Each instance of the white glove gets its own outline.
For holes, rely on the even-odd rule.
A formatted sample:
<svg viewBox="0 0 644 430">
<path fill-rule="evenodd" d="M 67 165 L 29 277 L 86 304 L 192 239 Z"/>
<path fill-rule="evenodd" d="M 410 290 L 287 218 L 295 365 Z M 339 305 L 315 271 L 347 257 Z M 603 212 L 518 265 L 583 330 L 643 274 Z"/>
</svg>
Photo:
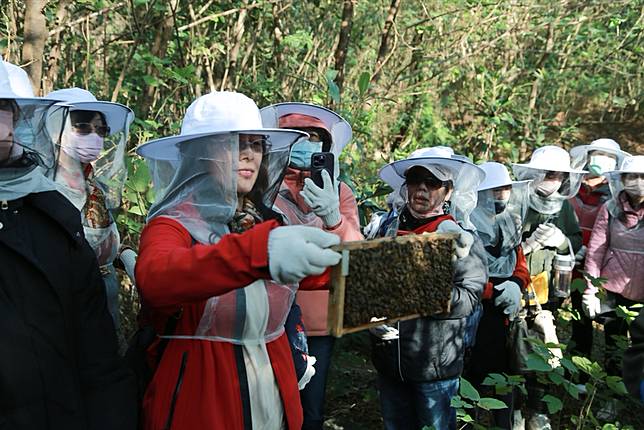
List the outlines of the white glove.
<svg viewBox="0 0 644 430">
<path fill-rule="evenodd" d="M 339 208 L 339 201 L 338 188 L 325 169 L 320 173 L 323 180 L 324 187 L 320 188 L 309 178 L 305 178 L 303 190 L 300 193 L 306 203 L 318 217 L 320 217 L 326 227 L 333 227 L 339 224 L 341 220 L 341 216 Z"/>
<path fill-rule="evenodd" d="M 523 241 L 521 245 L 525 256 L 534 251 L 542 249 L 542 246 L 537 239 L 538 234 L 536 229 L 530 236 Z"/>
<path fill-rule="evenodd" d="M 460 259 L 468 256 L 472 245 L 474 241 L 472 234 L 471 234 L 460 227 L 455 222 L 450 220 L 447 220 L 440 223 L 436 231 L 442 233 L 459 233 L 459 237 L 456 241 L 456 245 L 455 249 L 456 257 Z"/>
<path fill-rule="evenodd" d="M 536 240 L 544 247 L 553 247 L 558 248 L 566 242 L 566 237 L 560 229 L 551 223 L 547 223 L 543 224 L 540 224 L 535 231 L 536 235 Z"/>
<path fill-rule="evenodd" d="M 390 326 L 386 324 L 381 325 L 369 328 L 369 332 L 380 339 L 386 341 L 396 340 L 399 339 L 399 332 L 397 328 Z M 372 322 L 381 321 L 387 318 L 382 318 L 372 317 L 370 321 Z"/>
<path fill-rule="evenodd" d="M 298 387 L 301 392 L 305 387 L 310 381 L 316 372 L 315 368 L 313 367 L 317 360 L 314 356 L 307 356 L 307 362 L 306 360 L 307 366 L 305 372 L 298 382 Z"/>
<path fill-rule="evenodd" d="M 521 306 L 521 290 L 519 285 L 513 281 L 506 281 L 498 285 L 494 285 L 494 289 L 501 292 L 494 300 L 494 304 L 495 306 L 503 309 L 504 314 L 508 315 L 510 320 L 514 320 L 519 313 Z"/>
<path fill-rule="evenodd" d="M 583 262 L 587 253 L 587 246 L 583 245 L 582 246 L 579 250 L 575 255 L 575 265 L 581 265 Z"/>
<path fill-rule="evenodd" d="M 276 228 L 269 233 L 268 244 L 269 269 L 272 279 L 281 284 L 295 283 L 308 276 L 322 274 L 327 267 L 335 265 L 341 260 L 341 254 L 326 248 L 340 243 L 340 239 L 337 235 L 326 232 L 318 228 L 305 226 L 286 226 Z"/>
<path fill-rule="evenodd" d="M 591 319 L 594 319 L 601 311 L 601 304 L 600 300 L 597 296 L 597 291 L 593 289 L 587 289 L 582 296 L 582 309 L 586 315 Z"/>
</svg>

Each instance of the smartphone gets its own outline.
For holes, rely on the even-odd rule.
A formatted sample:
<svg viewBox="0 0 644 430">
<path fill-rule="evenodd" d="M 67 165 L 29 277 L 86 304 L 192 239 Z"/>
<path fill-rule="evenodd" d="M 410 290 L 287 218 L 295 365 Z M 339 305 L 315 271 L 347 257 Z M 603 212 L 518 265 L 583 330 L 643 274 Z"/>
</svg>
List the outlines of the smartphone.
<svg viewBox="0 0 644 430">
<path fill-rule="evenodd" d="M 311 159 L 311 178 L 316 185 L 321 188 L 325 188 L 321 174 L 323 170 L 327 171 L 332 180 L 334 176 L 334 154 L 330 152 L 318 152 L 312 154 Z"/>
</svg>

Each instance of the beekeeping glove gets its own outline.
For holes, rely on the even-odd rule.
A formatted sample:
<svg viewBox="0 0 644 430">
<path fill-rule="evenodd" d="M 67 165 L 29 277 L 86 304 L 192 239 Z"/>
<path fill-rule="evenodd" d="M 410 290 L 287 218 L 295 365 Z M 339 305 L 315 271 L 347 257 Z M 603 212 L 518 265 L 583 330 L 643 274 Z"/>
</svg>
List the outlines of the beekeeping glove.
<svg viewBox="0 0 644 430">
<path fill-rule="evenodd" d="M 537 241 L 544 247 L 553 247 L 558 248 L 566 242 L 566 237 L 560 229 L 551 223 L 546 223 L 539 225 L 535 233 L 537 234 Z"/>
<path fill-rule="evenodd" d="M 316 372 L 314 365 L 317 361 L 314 356 L 307 356 L 306 359 L 307 367 L 304 373 L 298 382 L 298 387 L 301 392 L 305 387 L 310 381 Z"/>
<path fill-rule="evenodd" d="M 538 234 L 536 229 L 530 236 L 523 241 L 521 245 L 525 256 L 534 251 L 542 249 L 542 245 L 537 239 Z"/>
<path fill-rule="evenodd" d="M 458 259 L 466 257 L 469 255 L 469 252 L 474 241 L 472 234 L 471 234 L 460 227 L 455 222 L 450 220 L 447 220 L 440 223 L 436 231 L 442 233 L 458 233 L 459 235 L 456 241 L 455 252 L 456 256 Z"/>
<path fill-rule="evenodd" d="M 506 281 L 498 285 L 494 285 L 494 289 L 501 293 L 494 298 L 494 305 L 499 308 L 503 309 L 504 314 L 508 315 L 510 320 L 514 320 L 519 313 L 521 306 L 521 288 L 515 281 Z"/>
<path fill-rule="evenodd" d="M 337 235 L 326 232 L 318 228 L 305 226 L 285 226 L 275 228 L 270 232 L 268 240 L 268 249 L 269 269 L 272 279 L 279 283 L 285 284 L 297 282 L 308 276 L 322 274 L 327 267 L 335 265 L 341 260 L 341 254 L 327 248 L 340 243 L 340 239 Z"/>
<path fill-rule="evenodd" d="M 324 187 L 320 188 L 309 178 L 305 178 L 303 190 L 300 193 L 306 203 L 316 215 L 322 219 L 324 226 L 330 228 L 338 225 L 341 221 L 341 216 L 339 208 L 339 197 L 337 183 L 332 179 L 327 171 L 324 170 L 320 173 L 323 180 Z"/>
<path fill-rule="evenodd" d="M 392 326 L 386 324 L 382 324 L 374 327 L 369 328 L 369 332 L 380 339 L 386 341 L 396 340 L 399 339 L 399 333 L 398 329 Z M 386 318 L 380 318 L 372 317 L 370 321 L 373 322 L 383 320 Z"/>
<path fill-rule="evenodd" d="M 594 319 L 601 311 L 601 303 L 599 297 L 597 297 L 597 288 L 587 288 L 582 296 L 582 309 L 584 312 L 590 319 Z"/>
</svg>

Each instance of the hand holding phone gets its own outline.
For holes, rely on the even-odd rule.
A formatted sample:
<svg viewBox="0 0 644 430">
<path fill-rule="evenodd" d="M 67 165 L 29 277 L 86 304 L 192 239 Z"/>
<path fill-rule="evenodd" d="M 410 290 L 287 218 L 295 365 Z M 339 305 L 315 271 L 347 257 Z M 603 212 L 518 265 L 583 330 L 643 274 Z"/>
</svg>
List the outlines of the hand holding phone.
<svg viewBox="0 0 644 430">
<path fill-rule="evenodd" d="M 311 178 L 315 184 L 320 188 L 324 188 L 324 183 L 321 174 L 324 169 L 329 173 L 330 178 L 334 179 L 334 154 L 330 152 L 316 152 L 311 155 Z"/>
</svg>

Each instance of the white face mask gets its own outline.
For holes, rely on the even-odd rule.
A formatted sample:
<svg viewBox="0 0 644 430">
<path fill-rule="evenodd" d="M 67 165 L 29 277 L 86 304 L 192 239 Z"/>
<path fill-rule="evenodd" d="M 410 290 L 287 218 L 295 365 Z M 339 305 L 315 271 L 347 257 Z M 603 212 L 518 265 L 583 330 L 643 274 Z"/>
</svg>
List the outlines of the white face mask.
<svg viewBox="0 0 644 430">
<path fill-rule="evenodd" d="M 65 131 L 61 143 L 63 151 L 71 157 L 83 163 L 88 163 L 96 160 L 99 156 L 103 147 L 104 139 L 95 133 L 83 135 L 73 131 Z"/>
<path fill-rule="evenodd" d="M 636 197 L 640 197 L 644 196 L 644 178 L 635 178 L 631 179 L 624 179 L 623 183 L 624 185 L 624 191 L 631 196 Z"/>
<path fill-rule="evenodd" d="M 558 180 L 547 179 L 542 181 L 536 188 L 536 192 L 543 197 L 547 197 L 551 195 L 555 192 L 561 187 L 562 181 Z"/>
<path fill-rule="evenodd" d="M 590 155 L 589 160 L 588 167 L 591 173 L 595 175 L 600 176 L 607 172 L 615 169 L 617 161 L 614 157 L 606 155 Z"/>
</svg>

